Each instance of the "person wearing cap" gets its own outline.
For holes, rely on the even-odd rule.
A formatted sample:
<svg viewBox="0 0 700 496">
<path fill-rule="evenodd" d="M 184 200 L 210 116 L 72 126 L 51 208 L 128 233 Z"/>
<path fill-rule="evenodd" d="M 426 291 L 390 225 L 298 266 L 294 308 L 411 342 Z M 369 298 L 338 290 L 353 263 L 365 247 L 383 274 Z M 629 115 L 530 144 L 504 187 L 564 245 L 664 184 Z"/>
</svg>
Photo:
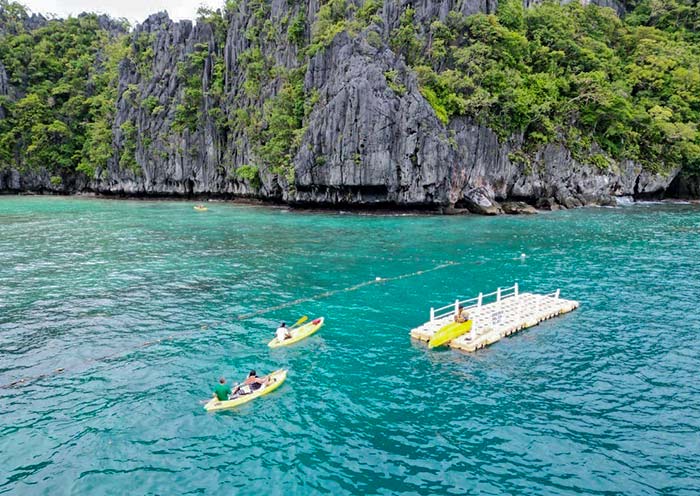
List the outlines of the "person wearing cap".
<svg viewBox="0 0 700 496">
<path fill-rule="evenodd" d="M 225 401 L 229 399 L 229 395 L 233 392 L 230 387 L 226 382 L 225 378 L 221 377 L 218 384 L 215 386 L 214 394 L 219 401 Z"/>
<path fill-rule="evenodd" d="M 276 331 L 276 336 L 278 341 L 281 342 L 292 337 L 288 327 L 286 327 L 286 323 L 282 322 Z"/>
</svg>

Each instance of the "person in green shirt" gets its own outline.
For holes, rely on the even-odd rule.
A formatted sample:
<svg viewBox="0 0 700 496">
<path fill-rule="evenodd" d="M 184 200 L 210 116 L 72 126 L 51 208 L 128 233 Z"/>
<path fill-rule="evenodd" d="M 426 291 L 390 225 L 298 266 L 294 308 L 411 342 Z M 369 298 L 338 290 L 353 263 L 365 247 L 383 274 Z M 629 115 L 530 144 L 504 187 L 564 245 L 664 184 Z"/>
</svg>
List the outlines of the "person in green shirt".
<svg viewBox="0 0 700 496">
<path fill-rule="evenodd" d="M 226 384 L 226 381 L 224 377 L 221 377 L 218 384 L 216 386 L 214 391 L 214 395 L 216 396 L 219 401 L 227 401 L 232 391 L 231 390 L 230 386 Z"/>
</svg>

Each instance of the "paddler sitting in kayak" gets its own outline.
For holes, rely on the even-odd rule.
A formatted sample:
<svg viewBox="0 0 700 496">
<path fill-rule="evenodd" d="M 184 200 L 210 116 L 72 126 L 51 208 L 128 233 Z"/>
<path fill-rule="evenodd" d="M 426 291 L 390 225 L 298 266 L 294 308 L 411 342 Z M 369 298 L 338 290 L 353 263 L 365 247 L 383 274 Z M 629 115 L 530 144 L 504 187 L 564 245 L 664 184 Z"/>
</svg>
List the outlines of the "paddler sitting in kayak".
<svg viewBox="0 0 700 496">
<path fill-rule="evenodd" d="M 230 386 L 226 384 L 226 381 L 224 377 L 221 377 L 218 384 L 216 386 L 214 392 L 214 396 L 220 401 L 227 401 L 229 398 L 229 396 L 232 392 Z"/>
<path fill-rule="evenodd" d="M 286 327 L 286 323 L 282 322 L 276 331 L 276 336 L 278 341 L 281 342 L 292 337 L 288 327 Z"/>
<path fill-rule="evenodd" d="M 455 315 L 453 320 L 457 323 L 463 323 L 469 320 L 469 313 L 461 306 L 459 306 L 459 310 L 458 311 Z"/>
<path fill-rule="evenodd" d="M 244 382 L 235 388 L 231 394 L 231 396 L 240 395 L 244 395 L 252 393 L 264 386 L 268 385 L 270 381 L 269 376 L 264 378 L 259 378 L 255 370 L 251 370 L 248 375 L 248 376 Z"/>
</svg>

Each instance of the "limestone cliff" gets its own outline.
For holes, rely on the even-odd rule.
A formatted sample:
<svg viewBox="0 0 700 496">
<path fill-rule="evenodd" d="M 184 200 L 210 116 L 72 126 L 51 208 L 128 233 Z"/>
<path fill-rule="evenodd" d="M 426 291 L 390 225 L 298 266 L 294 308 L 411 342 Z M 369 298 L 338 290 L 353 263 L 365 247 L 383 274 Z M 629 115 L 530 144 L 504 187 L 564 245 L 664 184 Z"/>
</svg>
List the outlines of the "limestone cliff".
<svg viewBox="0 0 700 496">
<path fill-rule="evenodd" d="M 500 140 L 492 130 L 466 118 L 454 118 L 445 126 L 419 90 L 415 74 L 389 46 L 388 38 L 406 4 L 415 8 L 415 22 L 422 28 L 456 10 L 464 14 L 495 11 L 496 0 L 385 0 L 373 19 L 353 31 L 340 32 L 325 46 L 304 58 L 298 47 L 311 41 L 314 21 L 320 7 L 318 0 L 295 2 L 284 0 L 240 0 L 227 12 L 223 26 L 206 20 L 173 22 L 164 12 L 150 16 L 129 35 L 129 44 L 149 53 L 139 61 L 127 57 L 120 63 L 116 107 L 112 124 L 113 157 L 91 177 L 68 173 L 59 184 L 44 171 L 0 170 L 0 190 L 89 191 L 106 194 L 147 195 L 195 195 L 223 197 L 251 197 L 304 205 L 381 205 L 413 207 L 465 207 L 480 213 L 499 213 L 499 201 L 519 200 L 545 207 L 613 203 L 616 196 L 662 196 L 678 171 L 665 175 L 652 174 L 631 162 L 613 163 L 605 170 L 577 161 L 565 147 L 553 144 L 540 148 L 527 163 L 518 159 L 523 137 Z M 288 148 L 288 156 L 278 160 L 267 157 L 270 105 L 284 104 L 275 99 L 299 72 L 308 104 Z M 4 68 L 0 65 L 0 94 L 11 94 Z M 290 33 L 295 20 L 296 42 Z M 612 0 L 601 0 L 607 4 L 619 8 Z M 388 82 L 387 73 L 399 78 Z"/>
</svg>

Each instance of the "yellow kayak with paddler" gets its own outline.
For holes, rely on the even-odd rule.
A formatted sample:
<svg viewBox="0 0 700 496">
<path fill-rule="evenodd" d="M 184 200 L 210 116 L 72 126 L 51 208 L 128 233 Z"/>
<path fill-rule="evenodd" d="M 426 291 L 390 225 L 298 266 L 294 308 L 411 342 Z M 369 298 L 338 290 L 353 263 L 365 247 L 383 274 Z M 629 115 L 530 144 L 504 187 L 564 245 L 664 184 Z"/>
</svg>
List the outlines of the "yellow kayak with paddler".
<svg viewBox="0 0 700 496">
<path fill-rule="evenodd" d="M 276 348 L 293 344 L 302 340 L 310 336 L 319 330 L 323 325 L 325 320 L 324 317 L 320 317 L 308 323 L 299 327 L 290 329 L 291 338 L 280 341 L 276 337 L 267 344 L 271 348 Z"/>
<path fill-rule="evenodd" d="M 269 374 L 270 383 L 251 393 L 237 396 L 235 398 L 224 401 L 221 401 L 214 397 L 204 405 L 204 409 L 209 412 L 231 409 L 251 401 L 257 398 L 270 393 L 280 387 L 287 377 L 287 369 L 281 369 Z"/>
<path fill-rule="evenodd" d="M 197 205 L 192 208 L 196 211 L 201 212 L 209 211 L 207 210 L 209 209 L 205 206 L 201 205 Z"/>
</svg>

